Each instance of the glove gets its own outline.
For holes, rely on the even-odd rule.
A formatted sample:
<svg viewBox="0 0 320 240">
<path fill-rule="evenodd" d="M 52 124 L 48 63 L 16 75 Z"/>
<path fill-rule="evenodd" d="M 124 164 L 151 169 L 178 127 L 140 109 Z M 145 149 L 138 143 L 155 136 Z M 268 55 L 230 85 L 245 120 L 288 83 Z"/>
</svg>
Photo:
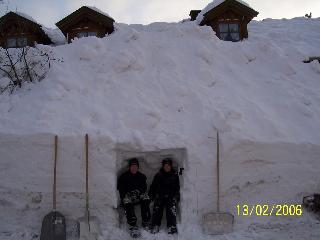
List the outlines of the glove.
<svg viewBox="0 0 320 240">
<path fill-rule="evenodd" d="M 147 192 L 144 193 L 143 193 L 140 195 L 140 199 L 143 201 L 150 201 L 150 198 Z"/>
<path fill-rule="evenodd" d="M 124 206 L 126 204 L 135 204 L 139 202 L 140 200 L 140 194 L 139 190 L 133 190 L 133 191 L 126 193 L 124 199 L 123 197 L 123 202 Z"/>
<path fill-rule="evenodd" d="M 131 199 L 129 199 L 131 198 L 127 196 L 128 194 L 123 198 L 122 202 L 123 204 L 124 205 L 132 203 Z"/>
<path fill-rule="evenodd" d="M 134 190 L 130 192 L 129 193 L 129 194 L 131 202 L 135 204 L 139 202 L 140 200 L 140 191 L 138 190 Z"/>
</svg>

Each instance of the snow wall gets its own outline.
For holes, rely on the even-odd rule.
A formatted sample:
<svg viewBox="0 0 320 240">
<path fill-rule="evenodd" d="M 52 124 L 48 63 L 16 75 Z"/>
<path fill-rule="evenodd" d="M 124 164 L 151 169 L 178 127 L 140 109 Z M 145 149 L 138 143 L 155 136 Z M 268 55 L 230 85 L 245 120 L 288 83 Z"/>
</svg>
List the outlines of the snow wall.
<svg viewBox="0 0 320 240">
<path fill-rule="evenodd" d="M 235 215 L 235 229 L 254 222 L 285 221 L 281 219 L 254 217 L 246 218 L 236 215 L 236 204 L 296 204 L 301 202 L 302 196 L 320 190 L 320 167 L 317 162 L 320 154 L 320 147 L 311 144 L 271 143 L 262 143 L 249 141 L 240 141 L 228 146 L 228 139 L 221 133 L 221 209 L 228 211 Z M 202 146 L 186 146 L 186 148 L 173 148 L 164 152 L 159 149 L 147 149 L 143 146 L 125 143 L 116 143 L 107 137 L 89 137 L 89 165 L 90 207 L 93 215 L 98 216 L 103 223 L 101 227 L 105 230 L 106 226 L 117 226 L 119 218 L 117 209 L 118 199 L 116 188 L 116 182 L 118 170 L 124 167 L 123 159 L 134 156 L 144 158 L 149 165 L 149 169 L 156 169 L 160 157 L 168 154 L 180 160 L 178 165 L 186 169 L 182 177 L 181 199 L 181 217 L 180 228 L 189 228 L 191 223 L 198 227 L 204 213 L 216 210 L 216 141 L 214 137 L 205 139 L 211 142 L 206 152 L 199 153 L 196 149 Z M 0 232 L 11 231 L 32 231 L 39 234 L 42 218 L 52 209 L 52 182 L 53 176 L 54 136 L 50 134 L 39 134 L 23 136 L 0 134 L 0 179 L 0 218 L 8 218 L 6 222 L 1 223 Z M 57 168 L 57 209 L 66 215 L 67 220 L 73 220 L 84 215 L 85 167 L 84 136 L 65 136 L 59 138 L 59 144 Z"/>
</svg>

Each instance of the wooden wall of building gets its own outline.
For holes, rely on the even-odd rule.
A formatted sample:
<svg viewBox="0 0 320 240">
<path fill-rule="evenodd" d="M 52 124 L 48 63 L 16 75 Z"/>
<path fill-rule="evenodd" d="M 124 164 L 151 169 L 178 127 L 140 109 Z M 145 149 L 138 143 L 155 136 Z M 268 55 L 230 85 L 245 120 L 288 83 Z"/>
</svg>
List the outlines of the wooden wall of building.
<svg viewBox="0 0 320 240">
<path fill-rule="evenodd" d="M 103 37 L 107 34 L 113 33 L 112 32 L 113 30 L 105 28 L 104 26 L 100 25 L 93 21 L 87 18 L 83 18 L 85 19 L 82 19 L 71 27 L 69 28 L 67 33 L 68 39 L 68 43 L 70 43 L 73 38 L 77 37 L 77 34 L 83 32 L 95 32 L 97 33 L 97 37 Z"/>
</svg>

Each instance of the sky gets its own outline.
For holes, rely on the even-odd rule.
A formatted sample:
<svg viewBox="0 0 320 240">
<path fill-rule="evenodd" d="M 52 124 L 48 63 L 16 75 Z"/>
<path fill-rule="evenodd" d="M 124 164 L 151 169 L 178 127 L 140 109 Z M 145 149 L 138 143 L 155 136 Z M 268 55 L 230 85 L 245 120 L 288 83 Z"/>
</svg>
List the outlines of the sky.
<svg viewBox="0 0 320 240">
<path fill-rule="evenodd" d="M 54 24 L 83 5 L 94 6 L 106 12 L 118 22 L 130 24 L 148 24 L 154 22 L 177 22 L 189 17 L 190 10 L 195 9 L 201 10 L 213 0 L 0 0 L 0 16 L 4 15 L 7 11 L 15 11 L 24 12 L 40 23 L 48 27 L 55 27 Z M 320 17 L 320 0 L 245 0 L 252 8 L 259 12 L 258 17 L 254 20 L 261 20 L 267 18 L 272 18 L 277 19 L 299 17 L 311 12 L 313 17 Z"/>
</svg>

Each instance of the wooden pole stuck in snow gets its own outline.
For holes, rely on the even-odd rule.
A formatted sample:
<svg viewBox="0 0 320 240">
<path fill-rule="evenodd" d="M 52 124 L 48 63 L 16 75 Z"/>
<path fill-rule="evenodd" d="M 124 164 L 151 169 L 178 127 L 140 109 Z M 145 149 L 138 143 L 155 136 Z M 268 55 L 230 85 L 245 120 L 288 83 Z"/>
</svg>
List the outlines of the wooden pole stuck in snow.
<svg viewBox="0 0 320 240">
<path fill-rule="evenodd" d="M 98 218 L 93 216 L 90 216 L 89 201 L 89 138 L 87 133 L 85 136 L 85 155 L 86 181 L 86 185 L 85 202 L 86 200 L 85 207 L 85 215 L 79 219 L 80 233 L 80 240 L 97 240 L 99 236 L 100 235 L 101 235 Z"/>
<path fill-rule="evenodd" d="M 56 135 L 54 139 L 54 171 L 53 176 L 54 174 L 53 187 L 53 204 L 52 211 L 46 215 L 43 219 L 42 224 L 40 238 L 40 240 L 66 240 L 66 223 L 65 218 L 61 213 L 56 210 L 56 189 L 57 183 L 56 179 L 57 165 L 58 143 L 58 136 Z"/>
<path fill-rule="evenodd" d="M 216 163 L 217 185 L 216 183 L 217 191 L 217 211 L 215 212 L 211 212 L 204 215 L 203 220 L 203 229 L 206 234 L 213 235 L 219 235 L 233 231 L 232 230 L 234 221 L 234 217 L 231 213 L 225 212 L 220 212 L 220 145 L 219 132 L 217 131 L 216 137 L 217 135 L 216 152 Z"/>
</svg>

